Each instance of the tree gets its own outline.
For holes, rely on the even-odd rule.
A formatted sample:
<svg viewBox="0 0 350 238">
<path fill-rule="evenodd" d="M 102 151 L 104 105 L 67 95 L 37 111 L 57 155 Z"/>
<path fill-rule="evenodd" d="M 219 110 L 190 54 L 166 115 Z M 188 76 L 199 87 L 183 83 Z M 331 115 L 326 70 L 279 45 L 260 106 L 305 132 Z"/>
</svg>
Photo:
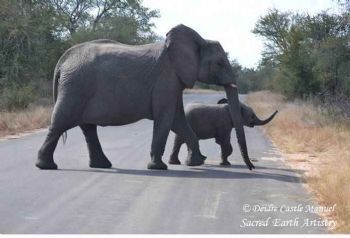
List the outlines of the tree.
<svg viewBox="0 0 350 238">
<path fill-rule="evenodd" d="M 278 61 L 277 57 L 281 54 L 287 50 L 288 46 L 287 37 L 291 24 L 291 13 L 283 13 L 276 9 L 270 9 L 265 17 L 260 17 L 255 27 L 252 32 L 266 39 L 264 43 L 265 49 L 262 54 L 264 61 L 274 61 L 272 62 Z"/>
<path fill-rule="evenodd" d="M 349 47 L 348 43 L 350 26 L 348 18 L 349 12 L 346 11 L 341 14 L 330 14 L 326 12 L 322 12 L 313 16 L 288 12 L 285 13 L 272 8 L 266 16 L 261 17 L 252 31 L 265 39 L 265 47 L 261 64 L 261 68 L 268 65 L 274 67 L 270 85 L 275 84 L 272 88 L 276 89 L 291 97 L 305 97 L 311 94 L 318 95 L 328 91 L 334 95 L 335 93 L 348 93 L 349 78 L 345 76 L 347 74 L 345 65 L 349 65 Z"/>
<path fill-rule="evenodd" d="M 30 101 L 33 101 L 35 96 L 46 97 L 51 96 L 51 79 L 53 70 L 58 59 L 66 49 L 74 44 L 98 38 L 108 38 L 127 43 L 135 44 L 155 41 L 157 37 L 152 30 L 153 24 L 151 20 L 159 15 L 158 11 L 151 10 L 143 6 L 141 0 L 10 0 L 0 0 L 0 108 L 14 109 L 18 107 L 26 107 Z M 32 97 L 21 97 L 25 94 Z"/>
<path fill-rule="evenodd" d="M 143 6 L 141 0 L 45 0 L 45 5 L 53 8 L 61 22 L 66 35 L 73 37 L 75 33 L 80 32 L 90 33 L 96 37 L 106 35 L 107 31 L 110 35 L 117 36 L 109 33 L 119 31 L 119 27 L 126 23 L 135 28 L 138 35 L 135 37 L 135 31 L 133 31 L 128 40 L 131 41 L 132 36 L 140 39 L 153 32 L 151 29 L 153 26 L 150 19 L 159 17 L 159 12 L 155 10 L 151 10 Z M 99 35 L 95 33 L 99 31 Z M 89 34 L 84 34 L 85 36 Z"/>
</svg>

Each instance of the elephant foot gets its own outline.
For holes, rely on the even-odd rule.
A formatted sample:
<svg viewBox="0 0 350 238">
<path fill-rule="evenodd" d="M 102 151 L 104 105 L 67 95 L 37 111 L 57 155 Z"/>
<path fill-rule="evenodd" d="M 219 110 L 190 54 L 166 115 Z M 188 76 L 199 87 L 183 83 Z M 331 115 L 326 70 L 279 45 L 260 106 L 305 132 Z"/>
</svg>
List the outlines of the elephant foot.
<svg viewBox="0 0 350 238">
<path fill-rule="evenodd" d="M 189 155 L 189 156 L 186 161 L 186 165 L 189 166 L 198 166 L 204 164 L 204 162 L 206 158 L 205 156 L 204 156 L 200 153 L 192 153 L 190 154 Z"/>
<path fill-rule="evenodd" d="M 41 157 L 40 156 L 37 160 L 36 164 L 35 164 L 39 169 L 46 170 L 57 170 L 57 166 L 54 162 L 52 158 L 48 159 L 48 158 L 45 159 Z"/>
<path fill-rule="evenodd" d="M 232 164 L 230 162 L 226 160 L 227 161 L 222 161 L 220 164 L 220 166 L 229 166 Z"/>
<path fill-rule="evenodd" d="M 168 162 L 169 164 L 180 165 L 181 163 L 179 159 L 177 158 L 179 157 L 171 157 Z"/>
<path fill-rule="evenodd" d="M 111 162 L 107 159 L 107 157 L 103 155 L 103 156 L 97 159 L 97 158 L 90 160 L 90 162 L 89 166 L 92 168 L 111 168 L 112 166 Z"/>
<path fill-rule="evenodd" d="M 148 163 L 147 168 L 151 170 L 167 170 L 167 165 L 160 160 L 161 161 L 154 162 L 156 161 L 152 161 Z"/>
</svg>

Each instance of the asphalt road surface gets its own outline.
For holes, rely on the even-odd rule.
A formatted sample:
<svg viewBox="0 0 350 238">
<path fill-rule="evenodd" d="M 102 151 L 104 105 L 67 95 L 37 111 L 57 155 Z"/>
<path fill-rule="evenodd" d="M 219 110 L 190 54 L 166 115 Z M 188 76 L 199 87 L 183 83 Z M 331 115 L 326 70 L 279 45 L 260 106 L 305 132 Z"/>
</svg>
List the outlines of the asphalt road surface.
<svg viewBox="0 0 350 238">
<path fill-rule="evenodd" d="M 38 170 L 34 165 L 37 152 L 45 137 L 46 131 L 32 134 L 24 137 L 0 142 L 0 233 L 81 233 L 85 234 L 98 233 L 261 233 L 324 233 L 327 229 L 318 225 L 321 219 L 315 213 L 307 213 L 309 206 L 316 206 L 303 186 L 298 174 L 286 166 L 281 156 L 259 128 L 245 128 L 249 152 L 257 169 L 251 172 L 244 165 L 238 149 L 234 132 L 232 134 L 233 153 L 230 157 L 231 167 L 218 167 L 220 154 L 219 148 L 213 140 L 200 141 L 202 153 L 208 157 L 206 164 L 198 167 L 188 167 L 184 165 L 169 165 L 167 171 L 150 171 L 145 168 L 150 159 L 149 155 L 152 131 L 152 121 L 144 120 L 127 126 L 98 128 L 98 133 L 105 153 L 113 164 L 113 169 L 92 169 L 88 167 L 88 154 L 84 138 L 79 128 L 69 130 L 66 146 L 60 141 L 55 153 L 55 160 L 59 167 L 57 171 Z M 213 94 L 194 94 L 184 95 L 185 103 L 192 101 L 214 103 L 224 95 L 214 92 Z M 172 132 L 168 138 L 164 161 L 168 160 L 174 136 Z M 181 148 L 180 160 L 184 161 L 186 156 L 186 145 Z"/>
</svg>

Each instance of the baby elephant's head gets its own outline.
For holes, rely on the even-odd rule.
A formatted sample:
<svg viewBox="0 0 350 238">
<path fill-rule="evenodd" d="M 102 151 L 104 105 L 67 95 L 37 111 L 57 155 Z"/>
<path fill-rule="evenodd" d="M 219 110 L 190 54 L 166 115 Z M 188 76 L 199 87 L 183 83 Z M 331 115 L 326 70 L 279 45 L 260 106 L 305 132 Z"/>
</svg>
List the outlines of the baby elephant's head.
<svg viewBox="0 0 350 238">
<path fill-rule="evenodd" d="M 251 108 L 246 105 L 242 103 L 240 103 L 242 116 L 243 122 L 244 125 L 247 126 L 251 127 L 264 125 L 270 122 L 275 116 L 278 112 L 277 110 L 269 117 L 267 119 L 263 120 L 259 119 Z M 221 99 L 216 103 L 220 104 L 224 104 L 227 103 L 227 99 L 225 98 Z"/>
</svg>

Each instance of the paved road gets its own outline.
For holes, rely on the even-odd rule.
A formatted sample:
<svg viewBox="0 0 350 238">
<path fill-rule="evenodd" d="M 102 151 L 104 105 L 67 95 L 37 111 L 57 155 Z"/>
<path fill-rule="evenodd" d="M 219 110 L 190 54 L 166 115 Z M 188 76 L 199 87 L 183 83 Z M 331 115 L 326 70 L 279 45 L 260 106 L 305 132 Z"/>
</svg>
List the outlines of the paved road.
<svg viewBox="0 0 350 238">
<path fill-rule="evenodd" d="M 316 215 L 303 212 L 285 212 L 289 207 L 298 205 L 304 209 L 313 203 L 299 180 L 298 175 L 284 165 L 283 160 L 271 143 L 258 128 L 246 129 L 247 138 L 250 155 L 255 159 L 256 171 L 250 172 L 243 163 L 233 133 L 234 154 L 229 158 L 233 165 L 225 168 L 219 166 L 219 149 L 213 140 L 201 141 L 202 153 L 208 156 L 206 164 L 199 167 L 169 165 L 169 171 L 150 171 L 145 168 L 149 160 L 152 126 L 152 121 L 143 120 L 129 126 L 99 128 L 100 139 L 105 152 L 113 164 L 113 169 L 92 169 L 88 167 L 88 155 L 84 139 L 79 128 L 69 131 L 66 145 L 59 143 L 55 155 L 55 160 L 59 167 L 58 171 L 42 171 L 34 167 L 37 151 L 43 141 L 46 132 L 35 133 L 21 138 L 0 142 L 0 233 L 321 233 L 326 231 L 319 227 L 302 227 L 305 219 L 319 219 Z M 198 101 L 214 103 L 221 98 L 222 94 L 201 94 L 199 95 L 185 95 L 185 102 Z M 172 146 L 173 134 L 168 139 L 165 155 L 166 162 Z M 180 154 L 184 161 L 186 154 L 186 149 L 184 145 Z"/>
</svg>

